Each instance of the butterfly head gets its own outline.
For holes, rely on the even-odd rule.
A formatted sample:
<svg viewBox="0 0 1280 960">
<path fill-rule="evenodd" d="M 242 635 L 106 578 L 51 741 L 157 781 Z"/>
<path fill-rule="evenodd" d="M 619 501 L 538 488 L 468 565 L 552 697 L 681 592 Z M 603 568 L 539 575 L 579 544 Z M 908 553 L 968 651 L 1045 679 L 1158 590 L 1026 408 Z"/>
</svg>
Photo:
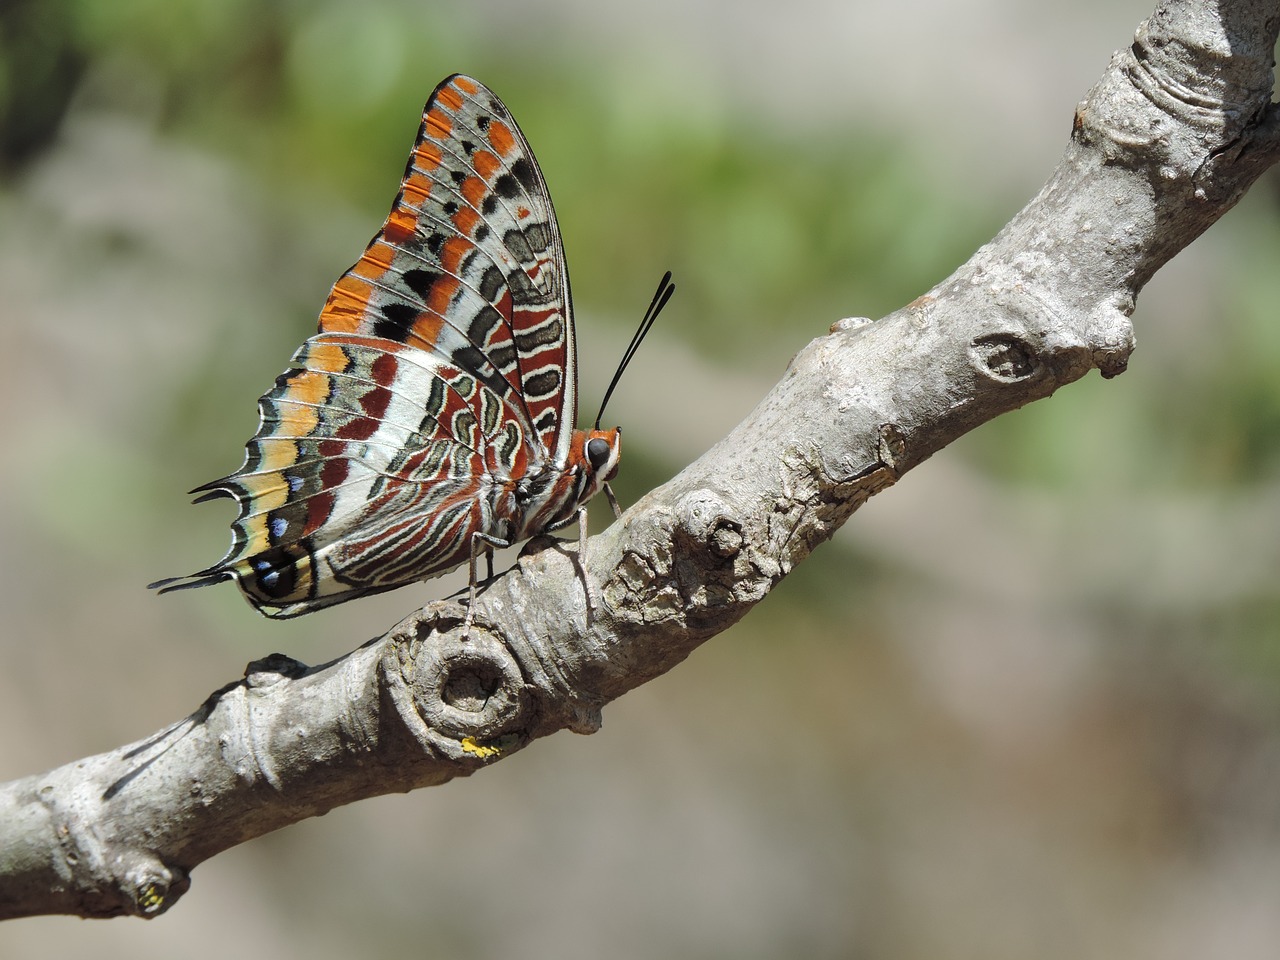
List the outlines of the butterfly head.
<svg viewBox="0 0 1280 960">
<path fill-rule="evenodd" d="M 578 504 L 584 504 L 601 490 L 604 484 L 616 476 L 620 459 L 620 428 L 606 429 L 596 429 L 579 432 L 581 447 L 574 451 L 576 460 L 582 473 L 583 481 L 578 497 Z"/>
</svg>

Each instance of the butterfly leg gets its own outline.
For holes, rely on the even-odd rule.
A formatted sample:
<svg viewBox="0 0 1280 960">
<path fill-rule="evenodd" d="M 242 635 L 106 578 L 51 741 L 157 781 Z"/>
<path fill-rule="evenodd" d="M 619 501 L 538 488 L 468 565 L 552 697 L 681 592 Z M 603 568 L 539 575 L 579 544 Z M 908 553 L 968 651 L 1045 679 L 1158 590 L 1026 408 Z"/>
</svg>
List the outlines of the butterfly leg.
<svg viewBox="0 0 1280 960">
<path fill-rule="evenodd" d="M 578 565 L 582 579 L 587 602 L 586 609 L 587 624 L 590 625 L 593 610 L 595 606 L 596 599 L 592 592 L 590 578 L 587 576 L 585 566 L 587 550 L 588 526 L 588 512 L 585 504 L 579 506 L 577 516 L 579 531 Z M 614 502 L 611 491 L 609 495 L 611 502 Z M 605 489 L 609 490 L 606 484 Z"/>
<path fill-rule="evenodd" d="M 486 555 L 488 575 L 486 581 L 493 579 L 493 549 L 510 547 L 511 542 L 482 532 L 472 533 L 469 566 L 469 589 L 467 609 L 463 624 L 463 639 L 467 639 L 473 620 L 473 608 L 477 598 L 477 560 L 482 553 Z"/>
<path fill-rule="evenodd" d="M 607 482 L 603 482 L 602 487 L 613 511 L 615 519 L 621 519 L 622 513 L 619 503 L 610 486 Z"/>
</svg>

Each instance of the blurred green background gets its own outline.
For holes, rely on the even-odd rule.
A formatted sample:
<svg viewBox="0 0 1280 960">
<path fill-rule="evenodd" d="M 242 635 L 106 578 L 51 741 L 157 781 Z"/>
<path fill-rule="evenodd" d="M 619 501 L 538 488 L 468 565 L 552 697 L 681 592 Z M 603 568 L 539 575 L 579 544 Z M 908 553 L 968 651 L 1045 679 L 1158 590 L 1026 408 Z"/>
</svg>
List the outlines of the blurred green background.
<svg viewBox="0 0 1280 960">
<path fill-rule="evenodd" d="M 555 197 L 574 280 L 585 408 L 593 407 L 661 270 L 674 269 L 680 290 L 610 406 L 628 436 L 619 494 L 629 502 L 695 457 L 753 407 L 796 350 L 843 315 L 882 316 L 946 276 L 1033 195 L 1062 152 L 1075 104 L 1149 11 L 1145 0 L 1074 3 L 708 2 L 269 3 L 265 0 L 5 0 L 0 3 L 0 417 L 1 779 L 23 776 L 137 739 L 186 714 L 251 659 L 279 650 L 312 663 L 338 656 L 461 581 L 435 582 L 283 624 L 258 618 L 230 586 L 156 599 L 142 584 L 209 564 L 226 550 L 231 506 L 188 506 L 184 490 L 234 469 L 256 424 L 255 401 L 309 333 L 331 281 L 354 260 L 387 212 L 427 94 L 450 71 L 471 72 L 503 95 L 534 146 Z M 240 847 L 196 869 L 190 895 L 155 923 L 44 918 L 0 925 L 0 957 L 277 957 L 543 957 L 1274 958 L 1280 949 L 1280 238 L 1274 176 L 1151 282 L 1134 317 L 1140 346 L 1127 375 L 1106 384 L 1095 376 L 974 432 L 876 499 L 744 621 L 671 673 L 607 708 L 605 730 L 588 739 L 559 734 L 465 782 L 353 806 Z"/>
</svg>

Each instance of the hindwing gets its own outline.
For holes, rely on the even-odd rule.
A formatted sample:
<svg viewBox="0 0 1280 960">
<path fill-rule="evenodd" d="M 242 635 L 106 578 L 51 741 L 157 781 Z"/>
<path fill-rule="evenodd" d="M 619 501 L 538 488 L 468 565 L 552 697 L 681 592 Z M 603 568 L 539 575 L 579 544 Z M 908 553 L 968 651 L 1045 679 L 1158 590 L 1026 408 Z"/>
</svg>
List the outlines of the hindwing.
<svg viewBox="0 0 1280 960">
<path fill-rule="evenodd" d="M 504 399 L 472 375 L 427 352 L 388 340 L 330 333 L 312 338 L 295 354 L 295 364 L 260 401 L 261 426 L 247 446 L 245 464 L 237 473 L 198 489 L 209 497 L 232 496 L 240 506 L 230 553 L 217 565 L 196 577 L 235 578 L 255 605 L 270 616 L 287 616 L 445 572 L 468 558 L 471 534 L 484 527 L 484 485 L 495 476 L 518 476 L 527 468 L 530 445 L 521 422 Z"/>
</svg>

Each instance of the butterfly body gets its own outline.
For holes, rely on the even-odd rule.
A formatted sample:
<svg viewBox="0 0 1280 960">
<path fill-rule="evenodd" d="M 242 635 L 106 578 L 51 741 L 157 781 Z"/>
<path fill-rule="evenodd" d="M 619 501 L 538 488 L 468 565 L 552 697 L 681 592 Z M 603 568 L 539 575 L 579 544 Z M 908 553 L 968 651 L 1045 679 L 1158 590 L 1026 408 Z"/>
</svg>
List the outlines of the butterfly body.
<svg viewBox="0 0 1280 960">
<path fill-rule="evenodd" d="M 355 265 L 336 282 L 322 310 L 318 334 L 305 342 L 259 405 L 261 422 L 239 471 L 199 488 L 200 498 L 233 497 L 239 507 L 230 551 L 220 562 L 192 575 L 153 583 L 165 591 L 234 580 L 254 606 L 269 617 L 290 617 L 444 573 L 470 561 L 473 591 L 479 554 L 567 524 L 618 469 L 619 430 L 576 430 L 576 349 L 567 268 L 550 196 L 529 145 L 500 99 L 477 81 L 455 74 L 433 91 L 390 215 Z"/>
</svg>

